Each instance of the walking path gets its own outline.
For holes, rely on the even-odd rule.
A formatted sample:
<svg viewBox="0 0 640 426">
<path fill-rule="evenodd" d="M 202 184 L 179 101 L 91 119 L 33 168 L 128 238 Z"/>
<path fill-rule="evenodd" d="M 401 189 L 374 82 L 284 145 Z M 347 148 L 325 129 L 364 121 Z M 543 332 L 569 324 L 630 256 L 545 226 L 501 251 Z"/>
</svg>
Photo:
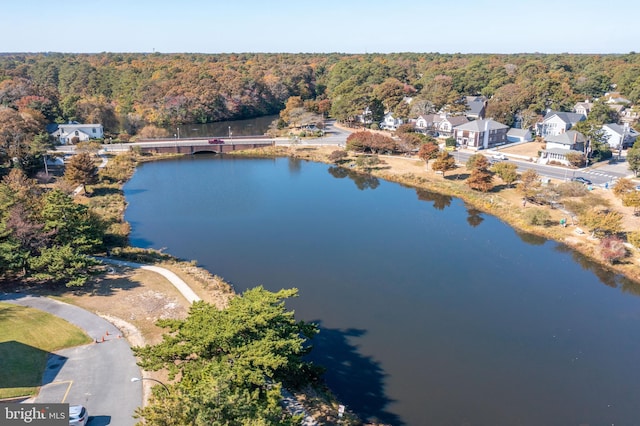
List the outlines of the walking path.
<svg viewBox="0 0 640 426">
<path fill-rule="evenodd" d="M 191 303 L 202 300 L 185 282 L 173 272 L 161 267 L 101 257 L 96 258 L 108 264 L 135 268 L 139 268 L 152 271 L 162 275 Z M 289 391 L 283 388 L 281 392 L 283 399 L 283 406 L 292 414 L 296 415 L 303 414 L 304 418 L 301 425 L 306 426 L 313 426 L 318 424 L 316 420 L 311 416 L 307 414 L 302 405 Z"/>
<path fill-rule="evenodd" d="M 133 262 L 125 261 L 102 257 L 95 258 L 103 262 L 115 265 L 148 270 L 155 272 L 165 277 L 185 298 L 190 304 L 201 300 L 201 298 L 179 277 L 174 273 L 164 268 L 151 265 L 141 264 Z"/>
</svg>

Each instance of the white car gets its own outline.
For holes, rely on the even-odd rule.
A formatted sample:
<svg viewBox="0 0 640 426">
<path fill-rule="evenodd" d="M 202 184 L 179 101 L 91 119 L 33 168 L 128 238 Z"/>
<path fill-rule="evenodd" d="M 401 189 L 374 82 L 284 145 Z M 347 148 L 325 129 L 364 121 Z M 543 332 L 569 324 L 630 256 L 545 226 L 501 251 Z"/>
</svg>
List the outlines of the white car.
<svg viewBox="0 0 640 426">
<path fill-rule="evenodd" d="M 81 405 L 69 405 L 69 422 L 70 426 L 85 426 L 88 422 L 88 417 L 89 419 L 88 413 L 85 407 Z"/>
<path fill-rule="evenodd" d="M 492 156 L 492 159 L 497 160 L 503 161 L 504 160 L 508 160 L 508 157 L 503 154 L 501 154 L 499 153 Z"/>
</svg>

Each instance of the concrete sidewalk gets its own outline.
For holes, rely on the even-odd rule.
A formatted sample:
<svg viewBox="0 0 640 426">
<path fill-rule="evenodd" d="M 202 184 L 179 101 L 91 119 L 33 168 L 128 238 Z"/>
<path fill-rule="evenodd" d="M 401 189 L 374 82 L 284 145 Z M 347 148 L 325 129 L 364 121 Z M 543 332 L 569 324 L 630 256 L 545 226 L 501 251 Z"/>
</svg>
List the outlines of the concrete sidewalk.
<svg viewBox="0 0 640 426">
<path fill-rule="evenodd" d="M 108 264 L 148 270 L 155 272 L 163 276 L 182 294 L 185 299 L 191 303 L 202 300 L 180 277 L 179 277 L 174 273 L 164 268 L 155 266 L 126 261 L 102 257 L 96 257 L 96 259 Z"/>
</svg>

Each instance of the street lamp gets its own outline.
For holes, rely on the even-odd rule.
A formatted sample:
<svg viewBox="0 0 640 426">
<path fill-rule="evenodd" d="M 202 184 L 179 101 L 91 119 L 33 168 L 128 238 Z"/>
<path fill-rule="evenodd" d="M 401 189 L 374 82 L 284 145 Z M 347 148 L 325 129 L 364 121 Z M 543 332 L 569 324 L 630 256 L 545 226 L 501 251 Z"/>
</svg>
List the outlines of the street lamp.
<svg viewBox="0 0 640 426">
<path fill-rule="evenodd" d="M 145 380 L 149 380 L 154 381 L 162 385 L 168 394 L 170 394 L 169 388 L 162 382 L 159 380 L 151 378 L 147 378 L 143 377 L 144 378 L 133 377 L 132 379 L 131 377 L 131 382 L 136 382 Z"/>
<path fill-rule="evenodd" d="M 177 138 L 180 139 L 180 131 L 178 126 L 177 129 Z"/>
<path fill-rule="evenodd" d="M 231 127 L 229 125 L 228 130 L 230 140 L 232 137 Z"/>
</svg>

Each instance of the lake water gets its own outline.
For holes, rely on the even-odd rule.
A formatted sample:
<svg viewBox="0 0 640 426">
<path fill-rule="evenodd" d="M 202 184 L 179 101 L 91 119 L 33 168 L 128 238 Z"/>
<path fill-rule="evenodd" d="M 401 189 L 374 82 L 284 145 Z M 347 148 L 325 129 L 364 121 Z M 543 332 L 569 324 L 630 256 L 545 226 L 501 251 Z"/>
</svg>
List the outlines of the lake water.
<svg viewBox="0 0 640 426">
<path fill-rule="evenodd" d="M 231 282 L 238 292 L 260 284 L 271 290 L 297 287 L 301 296 L 287 303 L 299 319 L 317 322 L 322 330 L 315 340 L 314 360 L 327 367 L 326 380 L 340 400 L 364 419 L 398 425 L 630 425 L 640 423 L 640 374 L 636 365 L 640 357 L 640 303 L 635 286 L 620 277 L 610 274 L 559 244 L 517 232 L 494 217 L 472 210 L 459 200 L 355 174 L 323 164 L 290 159 L 246 159 L 196 156 L 141 165 L 124 188 L 128 205 L 125 218 L 132 224 L 131 244 L 162 249 L 180 258 L 197 260 L 200 265 Z"/>
<path fill-rule="evenodd" d="M 266 132 L 273 121 L 279 118 L 279 115 L 270 115 L 250 119 L 199 124 L 186 124 L 168 127 L 166 128 L 169 133 L 177 137 L 179 131 L 179 137 L 184 138 L 213 137 L 219 137 L 224 138 L 262 135 Z"/>
</svg>

